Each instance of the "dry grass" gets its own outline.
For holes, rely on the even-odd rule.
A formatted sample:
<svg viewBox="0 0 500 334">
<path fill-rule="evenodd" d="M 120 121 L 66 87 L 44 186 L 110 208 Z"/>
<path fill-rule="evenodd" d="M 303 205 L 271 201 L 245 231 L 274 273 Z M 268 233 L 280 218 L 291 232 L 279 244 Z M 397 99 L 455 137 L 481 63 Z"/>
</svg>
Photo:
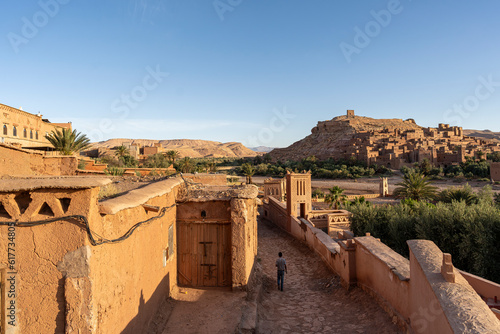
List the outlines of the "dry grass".
<svg viewBox="0 0 500 334">
<path fill-rule="evenodd" d="M 98 195 L 98 200 L 106 199 L 108 198 L 112 198 L 118 196 L 120 192 L 118 188 L 117 188 L 115 184 L 112 183 L 105 186 L 101 187 Z"/>
</svg>

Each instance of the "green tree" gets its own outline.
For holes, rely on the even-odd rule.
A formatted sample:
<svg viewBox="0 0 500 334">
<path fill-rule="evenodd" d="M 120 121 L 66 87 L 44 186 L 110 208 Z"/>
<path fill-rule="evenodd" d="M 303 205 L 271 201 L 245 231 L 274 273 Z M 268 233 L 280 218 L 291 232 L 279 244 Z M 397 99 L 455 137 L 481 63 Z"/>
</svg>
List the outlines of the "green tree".
<svg viewBox="0 0 500 334">
<path fill-rule="evenodd" d="M 70 129 L 63 128 L 54 130 L 49 134 L 45 135 L 45 138 L 51 143 L 54 148 L 64 155 L 71 155 L 74 153 L 81 151 L 90 147 L 90 139 L 84 134 L 79 133 L 75 130 L 71 131 Z"/>
<path fill-rule="evenodd" d="M 119 161 L 126 167 L 137 167 L 137 160 L 133 157 L 130 155 L 126 155 L 119 157 Z"/>
<path fill-rule="evenodd" d="M 175 150 L 170 150 L 166 152 L 166 154 L 167 158 L 173 163 L 171 164 L 175 164 L 176 158 L 177 160 L 180 156 L 179 152 Z"/>
<path fill-rule="evenodd" d="M 115 151 L 115 155 L 119 157 L 123 157 L 130 154 L 129 150 L 123 145 L 116 147 Z"/>
<path fill-rule="evenodd" d="M 436 194 L 437 188 L 431 185 L 431 183 L 428 178 L 424 175 L 420 173 L 414 172 L 408 172 L 403 176 L 403 181 L 396 184 L 398 186 L 394 191 L 394 196 L 397 198 L 407 199 L 408 198 L 419 201 L 422 200 L 432 200 Z"/>
<path fill-rule="evenodd" d="M 160 153 L 159 153 L 152 155 L 148 156 L 144 164 L 145 168 L 165 168 L 169 167 L 170 163 L 166 160 L 164 155 Z"/>
<path fill-rule="evenodd" d="M 446 203 L 451 203 L 455 201 L 459 202 L 462 201 L 466 203 L 466 205 L 476 204 L 478 201 L 478 197 L 473 191 L 470 185 L 468 183 L 462 187 L 449 188 L 444 190 L 440 192 L 438 196 L 438 201 Z"/>
<path fill-rule="evenodd" d="M 325 196 L 325 202 L 328 203 L 330 208 L 334 205 L 335 210 L 338 210 L 340 204 L 345 201 L 346 197 L 346 196 L 342 194 L 345 190 L 337 186 L 334 186 L 328 190 L 330 193 Z"/>
<path fill-rule="evenodd" d="M 249 163 L 245 163 L 241 165 L 241 171 L 244 176 L 246 176 L 246 183 L 248 184 L 252 184 L 252 177 L 255 173 L 255 169 L 253 165 Z"/>
<path fill-rule="evenodd" d="M 433 167 L 430 161 L 426 158 L 424 158 L 419 165 L 419 167 L 421 171 L 424 175 L 430 175 L 432 168 Z"/>
<path fill-rule="evenodd" d="M 178 166 L 179 170 L 184 173 L 189 173 L 193 171 L 195 167 L 193 162 L 191 158 L 189 157 L 185 157 L 179 161 Z"/>
</svg>

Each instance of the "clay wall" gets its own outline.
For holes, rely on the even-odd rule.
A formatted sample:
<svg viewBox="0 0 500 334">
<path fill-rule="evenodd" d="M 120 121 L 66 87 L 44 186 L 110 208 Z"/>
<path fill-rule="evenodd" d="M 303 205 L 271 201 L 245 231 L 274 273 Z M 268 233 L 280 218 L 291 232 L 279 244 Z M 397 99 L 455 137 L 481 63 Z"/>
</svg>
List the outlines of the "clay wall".
<svg viewBox="0 0 500 334">
<path fill-rule="evenodd" d="M 400 325 L 404 325 L 404 319 L 409 319 L 408 300 L 409 291 L 410 269 L 409 261 L 378 240 L 370 236 L 358 237 L 354 239 L 356 248 L 355 255 L 356 284 L 361 287 L 372 295 L 391 316 L 395 316 L 400 320 Z"/>
<path fill-rule="evenodd" d="M 223 186 L 227 185 L 227 175 L 225 174 L 209 174 L 203 173 L 191 174 L 187 174 L 183 173 L 182 175 L 184 179 L 189 180 L 195 183 L 214 185 L 219 185 Z"/>
<path fill-rule="evenodd" d="M 496 333 L 500 327 L 500 321 L 458 271 L 452 267 L 450 273 L 453 277 L 453 282 L 448 282 L 442 274 L 443 254 L 432 241 L 424 240 L 409 240 L 408 244 L 410 249 L 410 273 L 409 306 L 412 329 L 417 333 L 426 333 L 430 332 L 441 333 Z"/>
<path fill-rule="evenodd" d="M 287 216 L 286 205 L 273 197 L 268 197 L 268 204 L 264 204 L 264 218 L 267 219 L 283 229 L 286 229 L 287 223 Z"/>
<path fill-rule="evenodd" d="M 98 164 L 93 160 L 86 160 L 85 162 L 85 166 L 84 170 L 89 171 L 103 171 L 107 168 L 107 164 Z"/>
<path fill-rule="evenodd" d="M 147 146 L 143 148 L 143 154 L 147 156 L 156 154 L 160 152 L 160 148 L 158 147 L 149 147 Z"/>
<path fill-rule="evenodd" d="M 179 203 L 177 213 L 177 220 L 183 220 L 190 221 L 199 220 L 203 219 L 207 221 L 231 221 L 231 205 L 230 201 L 223 201 L 209 200 L 211 201 L 197 202 L 191 202 Z M 203 210 L 206 216 L 203 218 L 202 214 Z"/>
<path fill-rule="evenodd" d="M 232 256 L 232 289 L 245 288 L 253 271 L 254 262 L 257 255 L 257 245 L 258 241 L 257 234 L 257 202 L 255 198 L 251 199 L 232 198 L 231 202 Z"/>
<path fill-rule="evenodd" d="M 46 157 L 38 153 L 33 153 L 26 150 L 16 148 L 10 145 L 6 145 L 0 144 L 0 176 L 5 175 L 13 176 L 46 175 L 57 176 L 66 175 L 75 175 L 78 163 L 76 157 L 70 156 L 64 156 Z"/>
<path fill-rule="evenodd" d="M 175 199 L 181 182 L 177 179 L 169 179 L 149 186 L 132 191 L 127 195 L 102 202 L 99 216 L 95 214 L 91 227 L 97 233 L 108 239 L 118 238 L 123 235 L 136 223 L 159 215 L 159 212 L 149 211 L 142 204 L 164 208 L 168 208 L 163 217 L 139 228 L 127 239 L 118 243 L 100 245 L 92 248 L 90 279 L 93 283 L 93 300 L 94 320 L 97 325 L 95 333 L 136 333 L 145 331 L 151 319 L 162 302 L 169 297 L 173 285 L 177 283 L 176 230 L 175 226 L 176 215 Z M 173 234 L 171 239 L 173 243 L 169 244 L 169 229 Z"/>
<path fill-rule="evenodd" d="M 6 239 L 9 231 L 8 226 L 0 225 L 0 258 L 3 263 L 8 259 L 8 246 L 16 250 L 10 253 L 15 253 L 16 289 L 16 298 L 10 298 L 7 302 L 14 299 L 17 306 L 17 321 L 15 327 L 6 327 L 14 333 L 65 333 L 65 279 L 66 273 L 71 271 L 71 262 L 80 264 L 81 272 L 74 271 L 70 273 L 75 277 L 84 275 L 87 267 L 85 254 L 87 250 L 85 247 L 87 238 L 85 230 L 74 221 L 64 220 L 49 224 L 31 227 L 15 227 L 14 245 L 7 245 L 13 240 Z M 94 201 L 97 195 L 97 189 L 82 189 L 76 190 L 55 188 L 24 191 L 4 192 L 0 194 L 0 198 L 3 208 L 0 220 L 4 222 L 18 219 L 22 222 L 27 222 L 76 214 L 88 215 L 95 206 Z"/>
<path fill-rule="evenodd" d="M 500 162 L 491 162 L 490 167 L 490 176 L 492 181 L 500 181 Z"/>
</svg>

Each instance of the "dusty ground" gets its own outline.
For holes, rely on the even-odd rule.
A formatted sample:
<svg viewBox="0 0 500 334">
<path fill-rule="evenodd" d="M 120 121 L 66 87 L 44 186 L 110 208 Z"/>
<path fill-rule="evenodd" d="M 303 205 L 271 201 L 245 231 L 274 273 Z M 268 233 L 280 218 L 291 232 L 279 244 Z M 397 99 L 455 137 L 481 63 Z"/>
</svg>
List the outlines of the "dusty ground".
<svg viewBox="0 0 500 334">
<path fill-rule="evenodd" d="M 232 292 L 228 289 L 206 289 L 176 288 L 172 295 L 172 299 L 168 301 L 168 305 L 164 305 L 162 309 L 166 316 L 157 315 L 156 322 L 156 326 L 152 327 L 149 333 L 160 334 L 171 334 L 175 333 L 190 334 L 201 333 L 212 334 L 220 334 L 235 333 L 237 329 L 242 316 L 242 308 L 245 304 L 246 292 Z"/>
<path fill-rule="evenodd" d="M 331 273 L 318 256 L 304 245 L 268 222 L 259 220 L 259 249 L 258 253 L 259 281 L 254 285 L 263 287 L 257 292 L 250 295 L 260 296 L 257 301 L 257 320 L 254 324 L 256 333 L 399 333 L 399 329 L 391 322 L 391 318 L 364 292 L 357 287 L 348 292 L 340 286 L 339 278 Z M 216 289 L 212 290 L 179 288 L 158 314 L 150 332 L 155 334 L 180 333 L 184 334 L 239 333 L 239 323 L 251 304 L 246 297 L 247 293 Z M 283 252 L 287 261 L 288 273 L 285 277 L 284 293 L 277 290 L 275 260 L 279 251 Z"/>
<path fill-rule="evenodd" d="M 360 178 L 356 180 L 346 179 L 312 179 L 312 188 L 320 188 L 326 190 L 332 186 L 336 185 L 344 189 L 346 194 L 354 194 L 366 192 L 367 193 L 379 193 L 379 177 L 371 177 L 369 178 Z M 446 180 L 432 181 L 432 184 L 442 190 L 449 187 L 461 186 L 468 182 L 475 191 L 477 191 L 491 182 L 477 181 L 473 181 L 457 182 L 453 179 Z M 401 182 L 402 177 L 398 175 L 393 176 L 388 178 L 389 190 L 391 193 L 397 187 L 396 183 Z M 257 184 L 262 184 L 269 177 L 257 176 L 252 177 L 252 181 Z M 500 185 L 492 185 L 493 190 L 496 192 L 500 192 Z M 241 178 L 243 182 L 245 177 Z"/>
</svg>

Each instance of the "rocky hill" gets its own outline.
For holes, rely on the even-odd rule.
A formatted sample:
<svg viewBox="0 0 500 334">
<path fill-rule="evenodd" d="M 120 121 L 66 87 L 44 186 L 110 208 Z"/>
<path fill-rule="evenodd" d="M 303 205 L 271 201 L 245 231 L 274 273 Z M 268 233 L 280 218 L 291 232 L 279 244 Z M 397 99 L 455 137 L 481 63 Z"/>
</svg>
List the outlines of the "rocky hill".
<svg viewBox="0 0 500 334">
<path fill-rule="evenodd" d="M 140 147 L 147 146 L 152 146 L 155 144 L 160 143 L 165 150 L 175 150 L 179 152 L 182 157 L 200 158 L 205 157 L 212 157 L 216 158 L 221 157 L 232 157 L 236 158 L 249 157 L 254 157 L 260 154 L 246 147 L 242 144 L 238 142 L 233 142 L 223 143 L 214 141 L 185 139 L 163 140 L 128 139 L 111 139 L 103 142 L 94 143 L 91 149 L 106 148 L 110 149 L 121 145 L 125 142 L 130 142 L 139 145 Z"/>
<path fill-rule="evenodd" d="M 493 132 L 489 130 L 480 130 L 464 129 L 464 135 L 485 139 L 497 141 L 500 141 L 500 132 Z"/>
<path fill-rule="evenodd" d="M 398 129 L 402 131 L 411 130 L 421 130 L 422 128 L 416 124 L 413 119 L 404 120 L 398 119 L 375 119 L 367 117 L 357 116 L 338 116 L 331 120 L 320 122 L 311 130 L 312 134 L 298 141 L 286 148 L 277 148 L 270 152 L 273 159 L 284 161 L 287 160 L 299 160 L 312 155 L 320 159 L 326 159 L 330 157 L 336 158 L 340 158 L 343 154 L 350 140 L 354 138 L 363 132 L 376 131 L 387 131 L 392 132 Z"/>
</svg>

